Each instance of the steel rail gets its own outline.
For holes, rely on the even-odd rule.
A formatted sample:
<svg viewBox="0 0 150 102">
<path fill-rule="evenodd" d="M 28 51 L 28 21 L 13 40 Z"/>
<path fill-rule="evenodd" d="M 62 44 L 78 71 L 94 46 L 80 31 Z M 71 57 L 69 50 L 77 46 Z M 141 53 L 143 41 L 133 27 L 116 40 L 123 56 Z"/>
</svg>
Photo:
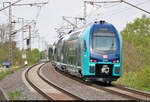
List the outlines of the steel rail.
<svg viewBox="0 0 150 102">
<path fill-rule="evenodd" d="M 35 85 L 31 82 L 28 76 L 29 71 L 34 67 L 38 65 L 40 63 L 36 64 L 27 69 L 27 71 L 25 73 L 25 77 L 27 81 L 31 86 L 34 90 L 35 90 L 41 95 L 47 99 L 50 100 L 54 100 L 52 98 L 41 90 Z M 45 63 L 40 66 L 41 68 L 44 64 L 45 66 Z"/>
<path fill-rule="evenodd" d="M 141 92 L 137 90 L 128 88 L 126 87 L 121 86 L 112 84 L 112 86 L 108 87 L 101 86 L 97 84 L 93 84 L 90 86 L 92 86 L 99 89 L 103 89 L 111 93 L 115 93 L 115 94 L 123 96 L 128 97 L 135 100 L 140 101 L 145 101 L 150 100 L 150 94 L 148 93 L 142 92 L 141 90 Z"/>
<path fill-rule="evenodd" d="M 46 82 L 46 83 L 60 91 L 66 94 L 70 97 L 74 98 L 78 100 L 84 100 L 80 98 L 81 97 L 76 96 L 65 90 L 59 87 L 55 84 L 49 80 L 43 77 L 45 76 L 41 75 L 40 71 L 42 67 L 40 67 L 37 71 L 39 77 Z M 45 65 L 45 64 L 44 63 L 44 65 Z"/>
<path fill-rule="evenodd" d="M 71 79 L 82 83 L 88 86 L 90 86 L 98 89 L 103 90 L 110 93 L 115 94 L 122 97 L 132 99 L 130 100 L 135 100 L 137 99 L 127 95 L 125 95 L 121 93 L 112 91 L 113 90 L 110 90 L 105 87 L 101 86 L 88 82 L 85 81 L 79 78 L 72 75 L 70 75 L 61 71 L 57 69 L 56 70 L 56 71 L 63 75 L 65 75 L 67 77 L 71 78 Z"/>
<path fill-rule="evenodd" d="M 56 71 L 63 75 L 65 75 L 67 77 L 71 78 L 73 80 L 78 81 L 88 86 L 89 86 L 102 90 L 109 92 L 113 94 L 115 94 L 122 97 L 128 98 L 132 100 L 141 101 L 145 101 L 145 97 L 147 97 L 146 101 L 150 99 L 150 93 L 148 93 L 140 91 L 125 87 L 117 85 L 111 84 L 112 85 L 108 85 L 104 84 L 106 85 L 102 85 L 95 83 L 87 82 L 83 80 L 72 75 L 70 75 L 64 72 L 57 69 L 56 70 Z M 133 95 L 131 95 L 119 92 L 119 91 L 118 90 L 123 90 L 121 91 L 126 91 L 126 93 L 132 93 Z M 144 97 L 138 97 L 134 95 L 137 95 L 142 96 Z M 117 90 L 114 90 L 110 88 L 116 88 Z"/>
<path fill-rule="evenodd" d="M 150 92 L 146 92 L 138 90 L 131 88 L 126 87 L 121 85 L 113 84 L 112 83 L 113 86 L 119 89 L 127 91 L 134 93 L 135 93 L 142 96 L 142 95 L 147 97 L 150 98 Z"/>
</svg>

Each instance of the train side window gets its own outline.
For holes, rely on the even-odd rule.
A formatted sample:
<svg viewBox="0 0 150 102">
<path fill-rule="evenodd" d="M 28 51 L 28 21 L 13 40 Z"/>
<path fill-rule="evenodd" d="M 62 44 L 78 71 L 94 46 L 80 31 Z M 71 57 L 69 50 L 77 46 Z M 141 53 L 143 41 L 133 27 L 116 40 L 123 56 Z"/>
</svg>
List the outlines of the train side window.
<svg viewBox="0 0 150 102">
<path fill-rule="evenodd" d="M 80 47 L 80 43 L 78 43 L 78 57 L 79 55 L 78 60 L 78 66 L 81 66 L 80 57 L 81 50 Z"/>
<path fill-rule="evenodd" d="M 85 53 L 87 49 L 86 45 L 86 41 L 84 39 L 84 47 L 83 45 L 84 48 L 83 49 Z"/>
</svg>

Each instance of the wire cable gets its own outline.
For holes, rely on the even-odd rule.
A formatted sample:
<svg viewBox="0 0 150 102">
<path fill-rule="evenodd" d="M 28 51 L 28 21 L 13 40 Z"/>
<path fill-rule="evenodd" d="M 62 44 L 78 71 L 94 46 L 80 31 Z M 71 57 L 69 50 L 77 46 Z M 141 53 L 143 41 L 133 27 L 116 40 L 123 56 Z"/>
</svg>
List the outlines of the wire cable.
<svg viewBox="0 0 150 102">
<path fill-rule="evenodd" d="M 110 14 L 105 16 L 104 14 L 104 17 L 108 17 L 120 14 L 121 13 L 123 13 L 131 9 L 132 8 L 127 8 L 123 7 L 125 8 L 121 8 L 118 10 L 114 10 L 110 12 L 116 11 L 118 12 L 112 13 Z M 146 4 L 144 3 L 150 2 L 150 0 L 146 0 L 142 2 L 141 2 L 135 5 L 139 5 L 137 6 L 141 5 Z"/>
</svg>

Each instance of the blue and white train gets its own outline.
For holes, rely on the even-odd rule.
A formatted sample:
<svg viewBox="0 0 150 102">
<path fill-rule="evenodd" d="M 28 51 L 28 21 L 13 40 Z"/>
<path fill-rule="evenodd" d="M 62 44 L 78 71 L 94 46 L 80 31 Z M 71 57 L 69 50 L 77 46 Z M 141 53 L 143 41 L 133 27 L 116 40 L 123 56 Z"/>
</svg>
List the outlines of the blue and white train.
<svg viewBox="0 0 150 102">
<path fill-rule="evenodd" d="M 95 22 L 91 24 L 89 24 L 82 28 L 73 31 L 67 35 L 61 38 L 54 44 L 53 53 L 52 64 L 54 67 L 69 73 L 90 81 L 101 81 L 110 83 L 113 81 L 115 81 L 121 76 L 122 72 L 122 40 L 121 36 L 114 26 L 111 24 L 104 21 L 98 21 L 100 22 Z"/>
</svg>

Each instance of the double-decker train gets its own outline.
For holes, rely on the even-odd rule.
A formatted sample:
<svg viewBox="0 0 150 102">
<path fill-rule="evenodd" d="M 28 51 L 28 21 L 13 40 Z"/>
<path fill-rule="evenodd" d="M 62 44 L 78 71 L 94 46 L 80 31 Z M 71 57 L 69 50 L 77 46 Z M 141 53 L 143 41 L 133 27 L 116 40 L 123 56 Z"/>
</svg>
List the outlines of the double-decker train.
<svg viewBox="0 0 150 102">
<path fill-rule="evenodd" d="M 77 29 L 73 31 L 65 36 L 61 38 L 56 42 L 55 42 L 53 46 L 52 57 L 52 64 L 54 67 L 73 75 L 75 75 L 84 79 L 88 81 L 101 81 L 105 82 L 110 83 L 117 80 L 121 75 L 122 71 L 122 40 L 121 36 L 114 26 L 111 24 L 104 21 L 99 21 L 87 25 L 79 29 Z"/>
</svg>

